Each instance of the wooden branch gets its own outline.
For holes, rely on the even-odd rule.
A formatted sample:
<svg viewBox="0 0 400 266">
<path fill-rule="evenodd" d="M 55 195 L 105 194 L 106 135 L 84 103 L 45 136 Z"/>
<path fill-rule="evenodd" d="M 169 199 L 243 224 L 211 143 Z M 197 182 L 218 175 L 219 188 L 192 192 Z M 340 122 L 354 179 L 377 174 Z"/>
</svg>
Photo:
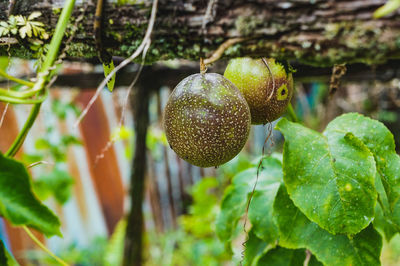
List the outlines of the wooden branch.
<svg viewBox="0 0 400 266">
<path fill-rule="evenodd" d="M 143 87 L 137 87 L 136 93 L 135 97 L 132 97 L 132 107 L 134 108 L 135 126 L 135 152 L 132 164 L 132 171 L 130 181 L 130 212 L 127 218 L 127 226 L 125 238 L 123 265 L 126 266 L 139 266 L 143 265 L 143 251 L 142 253 L 143 245 L 144 220 L 142 207 L 145 187 L 145 177 L 147 165 L 146 142 L 146 138 L 149 121 L 149 110 L 148 112 L 150 90 L 148 90 Z"/>
<path fill-rule="evenodd" d="M 250 38 L 233 45 L 225 51 L 223 57 L 228 58 L 241 56 L 272 57 L 283 59 L 295 59 L 302 63 L 320 66 L 332 66 L 332 64 L 361 62 L 372 64 L 378 64 L 390 59 L 400 57 L 400 26 L 399 12 L 378 20 L 372 19 L 372 13 L 387 0 L 289 0 L 285 1 L 265 0 L 246 1 L 240 0 L 217 1 L 212 6 L 211 12 L 205 17 L 208 1 L 193 0 L 181 1 L 176 0 L 172 1 L 162 0 L 159 5 L 156 23 L 152 38 L 152 45 L 147 56 L 148 62 L 177 58 L 196 60 L 201 56 L 208 57 L 225 41 L 236 38 Z M 138 47 L 146 29 L 152 1 L 147 0 L 139 4 L 119 6 L 113 2 L 104 7 L 104 46 L 112 55 L 125 57 L 129 55 Z M 79 30 L 70 49 L 67 51 L 70 58 L 95 58 L 97 53 L 95 48 L 93 26 L 95 6 L 90 5 L 84 21 L 79 26 Z M 48 0 L 19 0 L 14 8 L 14 14 L 28 14 L 35 10 L 42 11 L 42 21 L 53 29 L 58 15 L 53 11 Z M 14 56 L 25 57 L 32 57 L 32 53 L 25 46 L 13 44 L 11 51 Z M 8 1 L 0 1 L 0 19 L 6 19 Z M 0 46 L 0 54 L 6 55 L 6 46 Z M 75 17 L 79 12 L 79 8 L 76 9 Z"/>
<path fill-rule="evenodd" d="M 137 86 L 150 87 L 156 90 L 164 86 L 173 88 L 184 78 L 195 73 L 199 73 L 199 67 L 197 61 L 177 68 L 173 68 L 160 64 L 155 64 L 151 66 L 146 66 L 143 70 L 137 82 Z M 364 81 L 370 81 L 377 80 L 385 82 L 396 78 L 400 80 L 400 60 L 389 60 L 386 64 L 375 66 L 369 66 L 361 63 L 348 65 L 346 74 L 342 78 L 343 81 L 357 82 Z M 73 74 L 60 74 L 55 82 L 54 87 L 71 88 L 78 88 L 82 90 L 94 90 L 103 79 L 104 73 L 75 73 Z M 332 67 L 315 67 L 303 65 L 292 65 L 297 70 L 294 74 L 295 81 L 304 83 L 315 82 L 324 82 L 328 83 L 332 73 Z M 129 86 L 137 72 L 128 67 L 118 72 L 115 84 L 116 88 Z M 227 63 L 226 61 L 222 60 L 208 70 L 210 72 L 223 73 Z M 7 81 L 0 82 L 0 87 L 7 87 Z"/>
</svg>

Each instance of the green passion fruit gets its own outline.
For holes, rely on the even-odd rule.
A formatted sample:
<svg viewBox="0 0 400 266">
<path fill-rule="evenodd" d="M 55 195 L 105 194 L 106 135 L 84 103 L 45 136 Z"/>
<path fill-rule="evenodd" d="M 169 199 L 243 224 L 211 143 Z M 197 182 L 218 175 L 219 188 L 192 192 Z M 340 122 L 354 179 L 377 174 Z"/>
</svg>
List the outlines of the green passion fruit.
<svg viewBox="0 0 400 266">
<path fill-rule="evenodd" d="M 283 65 L 275 61 L 275 59 L 265 59 L 268 67 L 262 59 L 242 58 L 238 58 L 230 61 L 225 71 L 224 76 L 237 86 L 249 105 L 251 113 L 251 124 L 265 124 L 273 121 L 280 117 L 285 111 L 293 95 L 293 79 L 291 73 L 287 73 Z"/>
<path fill-rule="evenodd" d="M 179 157 L 194 165 L 201 167 L 205 167 L 218 166 L 227 162 L 237 155 L 242 149 L 246 142 L 248 137 L 251 124 L 251 119 L 250 110 L 246 101 L 234 84 L 219 74 L 213 73 L 206 73 L 204 74 L 195 74 L 187 77 L 180 82 L 175 88 L 171 94 L 164 110 L 163 122 L 166 135 L 169 144 Z"/>
</svg>

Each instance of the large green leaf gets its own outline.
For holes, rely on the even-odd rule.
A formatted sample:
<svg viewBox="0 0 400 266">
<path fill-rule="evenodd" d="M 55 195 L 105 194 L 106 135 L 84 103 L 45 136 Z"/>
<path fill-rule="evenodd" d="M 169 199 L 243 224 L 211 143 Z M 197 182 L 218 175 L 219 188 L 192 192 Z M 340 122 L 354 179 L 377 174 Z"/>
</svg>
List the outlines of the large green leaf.
<svg viewBox="0 0 400 266">
<path fill-rule="evenodd" d="M 221 211 L 219 215 L 216 222 L 216 232 L 218 236 L 221 240 L 226 241 L 232 240 L 237 225 L 239 220 L 245 212 L 247 197 L 249 190 L 247 186 L 241 186 L 236 187 L 230 186 L 225 190 L 225 194 L 222 201 L 221 206 Z"/>
<path fill-rule="evenodd" d="M 23 164 L 12 159 L 7 158 L 0 154 L 0 215 L 2 215 L 14 225 L 26 225 L 36 229 L 48 236 L 57 235 L 61 235 L 60 229 L 60 223 L 57 217 L 44 205 L 36 198 L 32 192 L 30 178 Z"/>
<path fill-rule="evenodd" d="M 306 256 L 306 251 L 303 249 L 288 249 L 278 246 L 273 249 L 267 251 L 258 261 L 257 266 L 266 266 L 264 265 L 273 266 L 303 266 Z"/>
<path fill-rule="evenodd" d="M 274 204 L 274 210 L 275 216 L 279 230 L 280 238 L 279 245 L 288 248 L 294 249 L 305 248 L 311 251 L 317 258 L 320 261 L 326 265 L 332 266 L 353 265 L 351 266 L 366 265 L 380 265 L 380 254 L 382 246 L 382 239 L 379 233 L 370 226 L 351 238 L 344 235 L 333 235 L 319 227 L 316 223 L 311 222 L 293 203 L 288 194 L 285 187 L 281 186 L 277 194 Z"/>
<path fill-rule="evenodd" d="M 387 196 L 391 210 L 396 212 L 400 212 L 400 156 L 396 154 L 394 138 L 390 131 L 380 122 L 361 115 L 356 113 L 348 113 L 337 118 L 332 121 L 325 130 L 325 134 L 346 135 L 349 131 L 362 141 L 369 149 L 373 153 L 376 163 L 377 172 L 380 174 Z"/>
<path fill-rule="evenodd" d="M 376 205 L 375 210 L 375 217 L 373 221 L 373 226 L 384 234 L 387 241 L 388 241 L 398 232 L 400 232 L 400 227 L 395 223 L 400 219 L 394 215 L 399 215 L 399 213 L 395 213 L 390 211 L 388 200 L 380 178 L 379 174 L 378 172 L 375 181 L 375 186 L 377 190 L 378 194 L 379 204 Z"/>
<path fill-rule="evenodd" d="M 250 230 L 248 234 L 248 238 L 246 242 L 243 246 L 244 250 L 243 265 L 250 266 L 254 264 L 256 264 L 257 260 L 264 254 L 267 249 L 268 251 L 268 244 L 261 239 L 256 236 L 254 232 L 254 230 Z"/>
<path fill-rule="evenodd" d="M 273 219 L 273 203 L 280 184 L 279 182 L 276 182 L 264 189 L 255 191 L 249 209 L 248 215 L 251 223 L 254 229 L 254 233 L 260 238 L 269 243 L 274 243 L 278 237 L 278 232 L 277 227 Z"/>
<path fill-rule="evenodd" d="M 374 186 L 374 179 L 376 171 L 374 157 L 365 145 L 351 133 L 340 135 L 333 132 L 325 132 L 325 136 L 299 124 L 290 122 L 283 118 L 276 127 L 282 132 L 285 138 L 283 158 L 284 181 L 290 196 L 294 203 L 308 218 L 333 234 L 341 233 L 350 235 L 358 233 L 370 223 L 374 216 L 374 210 L 377 198 L 377 193 Z"/>
<path fill-rule="evenodd" d="M 277 158 L 266 157 L 263 160 L 256 189 L 249 208 L 249 218 L 255 233 L 258 237 L 268 242 L 274 242 L 277 236 L 277 229 L 272 220 L 272 204 L 277 190 L 282 181 L 282 168 L 281 163 Z M 230 240 L 234 237 L 234 233 L 239 220 L 245 213 L 249 194 L 252 192 L 256 180 L 257 172 L 257 167 L 253 167 L 241 172 L 234 177 L 231 184 L 226 190 L 221 206 L 221 211 L 217 220 L 216 227 L 218 236 L 223 240 Z"/>
</svg>

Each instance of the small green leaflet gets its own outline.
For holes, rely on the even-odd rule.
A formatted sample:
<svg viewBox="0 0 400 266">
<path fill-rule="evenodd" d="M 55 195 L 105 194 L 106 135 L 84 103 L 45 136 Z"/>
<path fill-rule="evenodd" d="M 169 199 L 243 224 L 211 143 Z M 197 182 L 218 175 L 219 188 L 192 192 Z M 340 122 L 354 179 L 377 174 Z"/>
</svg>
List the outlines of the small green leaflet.
<svg viewBox="0 0 400 266">
<path fill-rule="evenodd" d="M 280 235 L 279 245 L 287 248 L 294 249 L 304 248 L 310 250 L 317 258 L 321 262 L 325 265 L 334 266 L 350 265 L 355 266 L 376 265 L 380 265 L 380 256 L 382 245 L 382 239 L 378 232 L 371 225 L 356 235 L 351 238 L 344 235 L 333 235 L 319 227 L 316 223 L 311 222 L 293 203 L 288 194 L 285 187 L 281 186 L 276 197 L 274 204 L 274 212 Z"/>
<path fill-rule="evenodd" d="M 374 210 L 377 199 L 377 194 L 374 184 L 376 170 L 374 158 L 372 154 L 364 143 L 351 133 L 338 134 L 334 131 L 326 131 L 323 135 L 299 124 L 290 122 L 283 118 L 276 126 L 282 132 L 285 138 L 283 157 L 283 163 L 284 181 L 291 199 L 309 219 L 333 234 L 345 234 L 352 235 L 356 234 L 369 225 L 374 216 Z"/>
<path fill-rule="evenodd" d="M 282 181 L 282 167 L 281 163 L 278 159 L 270 157 L 265 157 L 263 161 L 262 167 L 259 174 L 259 178 L 253 199 L 249 207 L 249 218 L 254 230 L 254 234 L 259 238 L 267 242 L 272 243 L 276 241 L 277 236 L 277 229 L 272 219 L 272 204 L 278 188 Z M 232 184 L 226 189 L 221 206 L 221 211 L 218 217 L 216 225 L 217 234 L 223 241 L 232 240 L 235 236 L 235 232 L 239 219 L 245 214 L 249 193 L 252 192 L 254 184 L 256 180 L 257 166 L 238 173 L 233 179 Z"/>
<path fill-rule="evenodd" d="M 60 222 L 56 215 L 36 198 L 33 194 L 29 175 L 22 163 L 9 158 L 7 158 L 0 154 L 0 215 L 4 216 L 9 221 L 14 225 L 24 225 L 35 228 L 49 237 L 53 235 L 57 235 L 61 236 L 60 227 Z"/>
<path fill-rule="evenodd" d="M 103 64 L 103 68 L 105 77 L 106 77 L 113 71 L 115 67 L 114 68 L 114 63 L 112 59 L 110 60 L 112 61 L 105 63 L 104 61 Z M 107 83 L 107 87 L 110 92 L 112 92 L 114 88 L 115 82 L 115 75 L 116 77 L 115 73 Z"/>
<path fill-rule="evenodd" d="M 385 5 L 384 5 L 376 10 L 373 14 L 373 17 L 376 18 L 380 18 L 389 14 L 393 12 L 399 8 L 400 6 L 400 0 L 388 0 Z"/>
</svg>

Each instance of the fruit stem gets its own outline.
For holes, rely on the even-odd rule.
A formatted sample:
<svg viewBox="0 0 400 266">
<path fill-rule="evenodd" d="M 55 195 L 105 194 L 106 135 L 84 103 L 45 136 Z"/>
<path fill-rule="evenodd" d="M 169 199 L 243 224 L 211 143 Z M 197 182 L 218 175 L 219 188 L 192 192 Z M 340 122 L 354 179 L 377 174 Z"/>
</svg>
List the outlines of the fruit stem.
<svg viewBox="0 0 400 266">
<path fill-rule="evenodd" d="M 295 112 L 291 103 L 289 103 L 287 108 L 287 112 L 289 116 L 292 121 L 293 122 L 294 122 L 298 123 L 299 121 L 299 120 Z"/>
<path fill-rule="evenodd" d="M 200 70 L 201 74 L 205 74 L 207 70 L 207 68 L 205 64 L 204 63 L 204 59 L 202 58 L 200 58 Z"/>
<path fill-rule="evenodd" d="M 235 38 L 229 39 L 221 44 L 213 54 L 208 58 L 204 60 L 204 62 L 206 66 L 211 64 L 221 58 L 225 51 L 227 49 L 233 45 L 250 39 L 251 38 L 247 38 L 239 37 L 237 38 Z"/>
</svg>

